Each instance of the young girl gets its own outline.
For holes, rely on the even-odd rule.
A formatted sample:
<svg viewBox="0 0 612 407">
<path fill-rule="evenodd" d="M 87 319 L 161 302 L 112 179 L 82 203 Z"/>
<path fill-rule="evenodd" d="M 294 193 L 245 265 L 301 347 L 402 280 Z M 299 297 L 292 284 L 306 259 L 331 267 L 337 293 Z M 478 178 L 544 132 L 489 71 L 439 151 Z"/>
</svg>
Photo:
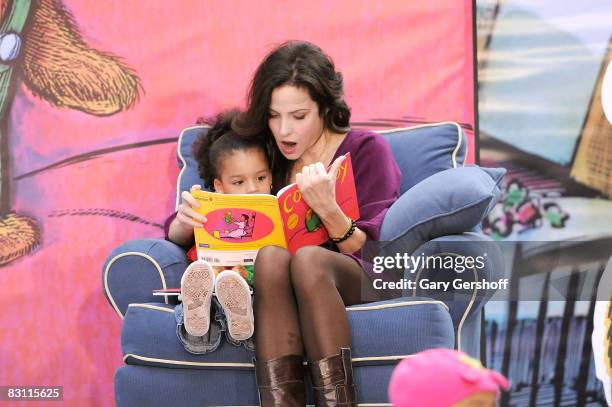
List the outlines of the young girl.
<svg viewBox="0 0 612 407">
<path fill-rule="evenodd" d="M 219 345 L 224 323 L 227 322 L 228 340 L 237 345 L 251 337 L 254 331 L 254 327 L 250 288 L 245 279 L 248 275 L 244 267 L 236 267 L 231 270 L 226 270 L 222 267 L 212 267 L 209 263 L 196 259 L 193 237 L 193 227 L 202 227 L 207 218 L 195 211 L 199 205 L 191 193 L 201 186 L 195 184 L 190 192 L 184 191 L 182 195 L 182 201 L 174 218 L 169 220 L 168 239 L 184 247 L 191 246 L 188 256 L 194 262 L 188 266 L 181 280 L 182 304 L 177 307 L 177 334 L 187 350 L 193 353 L 207 353 L 215 349 Z M 272 179 L 266 147 L 262 140 L 241 137 L 231 130 L 231 122 L 238 112 L 234 110 L 219 115 L 211 125 L 213 126 L 196 140 L 193 150 L 195 159 L 198 163 L 200 176 L 204 181 L 205 187 L 224 194 L 243 194 L 252 193 L 269 194 L 272 187 Z M 211 322 L 210 314 L 211 302 L 215 311 L 215 319 Z M 225 322 L 220 310 L 225 314 Z M 212 295 L 216 291 L 216 300 Z"/>
</svg>

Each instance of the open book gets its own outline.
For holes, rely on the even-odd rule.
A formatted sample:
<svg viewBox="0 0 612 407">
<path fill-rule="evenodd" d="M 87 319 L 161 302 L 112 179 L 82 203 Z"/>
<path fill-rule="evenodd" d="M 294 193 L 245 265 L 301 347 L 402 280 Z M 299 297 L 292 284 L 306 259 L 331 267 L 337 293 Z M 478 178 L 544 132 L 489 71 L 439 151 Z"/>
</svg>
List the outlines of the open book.
<svg viewBox="0 0 612 407">
<path fill-rule="evenodd" d="M 206 216 L 207 221 L 202 228 L 194 228 L 197 254 L 198 259 L 207 261 L 213 265 L 228 266 L 253 264 L 258 250 L 265 245 L 275 245 L 285 248 L 294 253 L 301 247 L 308 245 L 318 245 L 328 240 L 328 235 L 320 219 L 305 203 L 296 184 L 292 184 L 279 191 L 277 195 L 249 194 L 221 194 L 198 190 L 191 192 L 201 205 L 196 211 Z M 355 220 L 359 219 L 359 211 L 350 154 L 348 154 L 339 169 L 336 182 L 336 200 L 345 214 Z"/>
</svg>

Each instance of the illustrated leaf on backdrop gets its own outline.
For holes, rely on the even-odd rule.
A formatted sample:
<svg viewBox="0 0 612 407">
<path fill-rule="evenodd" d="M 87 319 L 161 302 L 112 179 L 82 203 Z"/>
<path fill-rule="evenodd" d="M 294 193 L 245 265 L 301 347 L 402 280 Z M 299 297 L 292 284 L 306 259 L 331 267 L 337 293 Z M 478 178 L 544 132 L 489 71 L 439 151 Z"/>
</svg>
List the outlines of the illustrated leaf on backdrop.
<svg viewBox="0 0 612 407">
<path fill-rule="evenodd" d="M 75 19 L 59 0 L 44 0 L 33 2 L 29 0 L 0 0 L 0 209 L 0 267 L 5 265 L 31 252 L 41 242 L 41 232 L 35 220 L 11 210 L 11 205 L 8 143 L 6 139 L 9 111 L 19 77 L 31 93 L 56 107 L 67 108 L 98 116 L 108 116 L 124 111 L 137 103 L 142 88 L 139 77 L 112 54 L 91 48 L 81 36 Z"/>
</svg>

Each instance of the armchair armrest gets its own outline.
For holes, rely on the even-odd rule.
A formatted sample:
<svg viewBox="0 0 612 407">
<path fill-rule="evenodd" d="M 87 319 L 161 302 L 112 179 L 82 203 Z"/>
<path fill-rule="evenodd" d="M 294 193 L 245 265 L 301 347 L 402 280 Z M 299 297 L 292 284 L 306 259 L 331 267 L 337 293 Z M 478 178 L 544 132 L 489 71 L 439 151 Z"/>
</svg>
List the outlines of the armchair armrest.
<svg viewBox="0 0 612 407">
<path fill-rule="evenodd" d="M 448 290 L 439 292 L 439 298 L 448 303 L 454 323 L 457 324 L 467 310 L 467 317 L 477 312 L 496 291 L 491 285 L 479 286 L 472 282 L 497 282 L 504 276 L 502 254 L 496 242 L 481 234 L 473 232 L 467 232 L 459 235 L 442 236 L 425 243 L 415 250 L 412 255 L 422 257 L 447 255 L 469 257 L 475 259 L 480 257 L 481 261 L 478 265 L 471 267 L 464 266 L 461 262 L 454 263 L 454 268 L 444 267 L 439 267 L 440 264 L 432 261 L 431 267 L 423 267 L 416 270 L 406 271 L 404 277 L 410 280 L 418 281 L 426 279 L 432 282 L 449 282 Z M 416 289 L 406 295 L 423 294 L 427 293 L 429 297 L 436 297 L 438 293 L 433 290 L 421 287 L 418 284 Z M 457 279 L 461 280 L 456 284 L 465 284 L 465 289 L 454 289 L 452 282 Z"/>
<path fill-rule="evenodd" d="M 123 318 L 129 304 L 134 303 L 155 302 L 176 303 L 176 298 L 168 296 L 152 296 L 152 290 L 156 289 L 180 287 L 180 279 L 188 264 L 185 251 L 180 247 L 169 241 L 162 239 L 139 239 L 126 242 L 115 249 L 107 258 L 102 269 L 102 283 L 104 294 L 115 311 Z"/>
<path fill-rule="evenodd" d="M 411 254 L 420 257 L 436 256 L 443 259 L 463 257 L 481 260 L 478 264 L 468 268 L 461 262 L 456 262 L 449 267 L 445 265 L 433 264 L 428 267 L 422 267 L 417 270 L 406 270 L 404 278 L 416 282 L 416 288 L 403 294 L 413 296 L 424 296 L 443 301 L 448 307 L 456 331 L 457 347 L 474 356 L 478 354 L 476 346 L 479 342 L 481 311 L 489 298 L 499 289 L 509 289 L 508 285 L 504 281 L 504 265 L 502 252 L 497 243 L 482 234 L 475 232 L 468 232 L 458 235 L 442 236 L 425 243 Z M 435 288 L 427 288 L 431 283 Z"/>
</svg>

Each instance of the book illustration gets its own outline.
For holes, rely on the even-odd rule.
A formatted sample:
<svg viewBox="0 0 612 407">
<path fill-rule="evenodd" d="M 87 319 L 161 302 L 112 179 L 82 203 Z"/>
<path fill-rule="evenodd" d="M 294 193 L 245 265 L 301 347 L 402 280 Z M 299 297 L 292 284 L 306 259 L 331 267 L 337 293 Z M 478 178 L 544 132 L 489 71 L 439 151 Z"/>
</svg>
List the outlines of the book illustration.
<svg viewBox="0 0 612 407">
<path fill-rule="evenodd" d="M 218 240 L 233 242 L 249 242 L 258 240 L 273 232 L 274 226 L 272 219 L 264 214 L 255 210 L 248 210 L 245 208 L 222 208 L 224 209 L 214 210 L 207 214 L 208 222 L 203 226 L 207 234 Z"/>
<path fill-rule="evenodd" d="M 228 212 L 230 219 L 226 218 L 226 223 L 232 223 L 238 227 L 232 230 L 225 230 L 223 235 L 220 237 L 225 238 L 240 239 L 244 237 L 252 236 L 254 226 L 255 214 L 252 215 L 251 225 L 249 222 L 249 215 L 245 214 L 244 213 L 240 215 L 240 219 L 236 220 L 230 212 Z M 217 235 L 220 234 L 219 231 L 215 231 Z"/>
<path fill-rule="evenodd" d="M 305 215 L 305 225 L 307 232 L 315 232 L 321 227 L 322 223 L 319 217 L 314 212 L 311 208 L 308 208 Z"/>
<path fill-rule="evenodd" d="M 312 242 L 313 245 L 317 241 L 321 240 L 323 236 L 327 236 L 327 233 L 319 217 L 311 208 L 307 208 L 304 213 L 303 219 L 300 222 L 300 216 L 295 213 L 287 216 L 285 225 L 285 236 L 288 248 L 293 252 L 306 244 L 300 242 Z"/>
<path fill-rule="evenodd" d="M 315 232 L 323 225 L 320 219 L 312 209 L 309 207 L 305 214 L 304 225 L 304 229 L 298 229 L 298 231 L 305 230 L 308 232 Z M 298 226 L 299 220 L 299 216 L 296 214 L 292 214 L 287 217 L 286 226 L 288 230 L 294 230 Z"/>
</svg>

